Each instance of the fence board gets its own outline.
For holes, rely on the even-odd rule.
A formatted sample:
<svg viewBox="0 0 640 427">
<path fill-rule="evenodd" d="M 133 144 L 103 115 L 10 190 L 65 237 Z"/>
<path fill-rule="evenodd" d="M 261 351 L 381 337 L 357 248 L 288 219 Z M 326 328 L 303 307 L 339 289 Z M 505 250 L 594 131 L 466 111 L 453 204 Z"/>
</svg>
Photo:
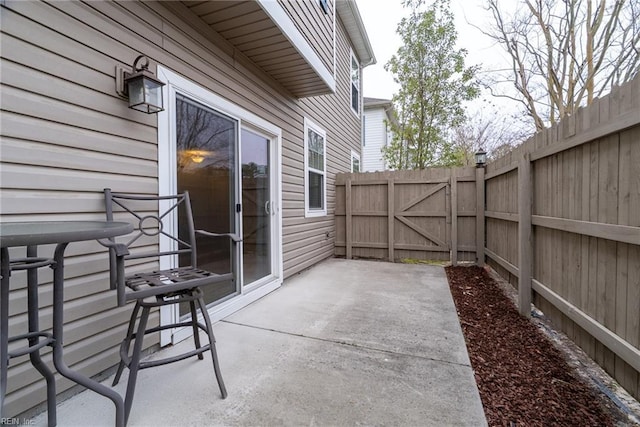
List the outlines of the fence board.
<svg viewBox="0 0 640 427">
<path fill-rule="evenodd" d="M 533 285 L 535 290 L 562 310 L 567 315 L 597 339 L 608 347 L 614 350 L 636 370 L 640 370 L 640 350 L 632 346 L 627 342 L 611 332 L 600 323 L 589 316 L 583 313 L 576 307 L 567 302 L 566 300 L 538 281 L 533 279 Z"/>
<path fill-rule="evenodd" d="M 395 204 L 394 181 L 390 179 L 387 182 L 387 190 L 388 210 L 387 208 L 388 222 L 387 226 L 388 228 L 388 235 L 387 240 L 389 255 L 388 255 L 390 263 L 395 261 L 394 248 L 394 238 L 395 208 Z"/>
<path fill-rule="evenodd" d="M 485 172 L 484 168 L 477 168 L 476 171 L 476 264 L 480 267 L 484 267 L 485 261 L 485 256 L 484 252 L 486 243 L 485 238 L 485 219 L 484 215 L 486 207 L 485 206 L 485 180 L 484 178 Z"/>
<path fill-rule="evenodd" d="M 606 239 L 613 241 L 640 245 L 640 228 L 636 227 L 596 222 L 585 221 L 546 216 L 534 215 L 532 221 L 533 225 L 540 226 L 556 230 Z M 511 217 L 506 218 L 499 218 L 511 221 Z M 499 217 L 503 215 L 494 216 Z"/>
<path fill-rule="evenodd" d="M 520 221 L 519 220 L 519 215 L 514 213 L 502 212 L 489 211 L 485 211 L 485 217 L 489 218 L 493 218 L 505 221 L 516 222 Z"/>
<path fill-rule="evenodd" d="M 580 261 L 579 256 L 580 234 L 571 234 L 566 237 L 567 246 L 566 255 L 566 259 L 563 263 L 563 281 L 567 286 L 567 299 L 580 308 L 580 293 L 579 295 L 580 284 L 577 278 L 580 272 Z M 565 153 L 566 166 L 568 174 L 566 182 L 566 191 L 563 197 L 565 201 L 564 212 L 564 216 L 572 220 L 578 220 L 579 190 L 579 186 L 580 182 L 578 172 L 578 156 L 579 148 L 574 148 Z M 574 321 L 567 321 L 565 331 L 570 338 L 575 339 Z M 577 119 L 574 115 L 570 128 L 572 137 L 577 131 Z"/>
<path fill-rule="evenodd" d="M 458 213 L 457 209 L 458 201 L 457 182 L 457 177 L 454 172 L 451 179 L 451 256 L 451 262 L 453 266 L 457 266 L 458 256 L 458 233 L 457 229 L 458 225 Z"/>
<path fill-rule="evenodd" d="M 352 256 L 352 241 L 353 237 L 352 208 L 352 193 L 351 180 L 347 180 L 345 190 L 345 196 L 346 204 L 345 202 L 346 222 L 346 258 L 351 260 Z"/>
<path fill-rule="evenodd" d="M 635 109 L 622 115 L 615 120 L 610 122 L 605 120 L 603 124 L 580 135 L 569 139 L 560 143 L 551 145 L 532 154 L 533 161 L 559 153 L 608 135 L 622 131 L 637 125 L 640 113 L 640 109 Z"/>
<path fill-rule="evenodd" d="M 532 202 L 532 190 L 531 167 L 530 159 L 528 153 L 521 159 L 518 171 L 519 218 L 519 276 L 518 288 L 519 300 L 519 311 L 522 316 L 530 317 L 531 313 L 531 292 L 533 243 L 531 230 L 532 230 L 531 220 Z"/>
<path fill-rule="evenodd" d="M 592 314 L 589 310 L 590 308 L 590 296 L 592 291 L 590 281 L 590 270 L 589 265 L 591 258 L 591 237 L 582 235 L 581 240 L 582 259 L 581 292 L 581 309 L 587 313 Z M 591 165 L 591 148 L 593 144 L 587 144 L 583 146 L 582 163 L 582 198 L 581 202 L 582 208 L 581 218 L 586 221 L 590 221 L 590 191 L 591 175 L 590 171 Z M 592 337 L 581 334 L 579 343 L 584 350 L 593 358 L 595 347 L 595 341 Z"/>
</svg>

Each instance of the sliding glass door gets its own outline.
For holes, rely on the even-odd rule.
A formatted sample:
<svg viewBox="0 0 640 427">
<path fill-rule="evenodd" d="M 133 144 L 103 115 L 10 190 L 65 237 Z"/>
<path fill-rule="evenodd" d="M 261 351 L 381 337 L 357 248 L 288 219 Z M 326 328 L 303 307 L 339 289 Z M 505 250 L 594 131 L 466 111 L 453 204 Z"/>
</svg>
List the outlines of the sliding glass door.
<svg viewBox="0 0 640 427">
<path fill-rule="evenodd" d="M 253 113 L 159 65 L 158 76 L 166 84 L 164 95 L 167 102 L 166 110 L 158 114 L 158 175 L 159 195 L 190 191 L 195 228 L 220 233 L 235 233 L 243 240 L 235 245 L 228 238 L 197 237 L 198 265 L 207 270 L 221 274 L 233 272 L 233 280 L 205 287 L 205 301 L 213 320 L 223 318 L 280 286 L 283 274 L 282 249 L 282 236 L 280 162 L 281 129 Z M 161 345 L 178 342 L 192 334 L 190 327 L 161 332 Z M 176 310 L 162 309 L 160 315 L 161 324 L 173 323 L 182 317 L 190 315 L 186 306 Z M 183 258 L 160 260 L 160 268 L 189 264 L 190 260 Z M 183 219 L 173 216 L 166 219 L 166 227 L 177 227 L 179 232 L 184 231 Z M 170 249 L 172 243 L 160 238 L 160 250 Z"/>
</svg>

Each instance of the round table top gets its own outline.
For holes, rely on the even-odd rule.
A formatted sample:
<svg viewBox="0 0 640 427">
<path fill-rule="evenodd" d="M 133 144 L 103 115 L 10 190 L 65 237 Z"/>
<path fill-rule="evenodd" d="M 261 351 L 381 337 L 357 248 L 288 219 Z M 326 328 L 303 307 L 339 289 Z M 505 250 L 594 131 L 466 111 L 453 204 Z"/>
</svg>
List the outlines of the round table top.
<svg viewBox="0 0 640 427">
<path fill-rule="evenodd" d="M 101 221 L 37 221 L 33 222 L 8 222 L 0 223 L 0 247 L 27 246 L 31 245 L 52 244 L 101 239 L 127 234 L 133 231 L 133 226 L 125 222 Z"/>
</svg>

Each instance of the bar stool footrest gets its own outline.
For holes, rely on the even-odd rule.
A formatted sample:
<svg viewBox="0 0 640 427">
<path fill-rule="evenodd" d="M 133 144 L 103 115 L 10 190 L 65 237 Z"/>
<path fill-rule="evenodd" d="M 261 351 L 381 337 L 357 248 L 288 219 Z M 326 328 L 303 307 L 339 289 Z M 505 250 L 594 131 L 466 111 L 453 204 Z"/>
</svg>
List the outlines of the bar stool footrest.
<svg viewBox="0 0 640 427">
<path fill-rule="evenodd" d="M 147 361 L 143 361 L 139 362 L 139 369 L 143 369 L 172 363 L 205 353 L 210 350 L 211 346 L 210 343 L 193 350 L 171 357 L 164 358 L 159 360 Z M 152 328 L 146 330 L 145 335 L 167 329 L 171 329 L 181 327 L 191 326 L 191 322 L 182 322 L 180 323 L 170 324 Z M 120 355 L 122 361 L 128 368 L 131 363 L 131 357 L 126 352 L 126 340 L 121 343 Z M 208 332 L 205 326 L 198 322 L 197 321 L 196 326 L 203 331 Z M 135 340 L 137 334 L 133 334 L 131 339 Z"/>
<path fill-rule="evenodd" d="M 172 363 L 192 357 L 201 354 L 210 349 L 210 345 L 206 344 L 198 349 L 176 356 L 162 359 L 160 360 L 147 361 L 139 363 L 139 369 L 143 369 Z"/>
</svg>

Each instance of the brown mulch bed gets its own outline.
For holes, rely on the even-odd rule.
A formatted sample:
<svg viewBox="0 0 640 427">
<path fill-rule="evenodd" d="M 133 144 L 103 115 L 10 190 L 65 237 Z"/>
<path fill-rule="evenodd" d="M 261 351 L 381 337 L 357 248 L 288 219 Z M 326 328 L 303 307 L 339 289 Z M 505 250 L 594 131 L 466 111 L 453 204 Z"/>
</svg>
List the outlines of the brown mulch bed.
<svg viewBox="0 0 640 427">
<path fill-rule="evenodd" d="M 477 267 L 447 267 L 446 270 L 471 361 L 489 426 L 616 426 L 616 418 L 606 396 L 598 394 L 575 374 L 566 362 L 564 356 L 538 329 L 531 321 L 520 316 L 512 302 L 485 270 Z"/>
</svg>

